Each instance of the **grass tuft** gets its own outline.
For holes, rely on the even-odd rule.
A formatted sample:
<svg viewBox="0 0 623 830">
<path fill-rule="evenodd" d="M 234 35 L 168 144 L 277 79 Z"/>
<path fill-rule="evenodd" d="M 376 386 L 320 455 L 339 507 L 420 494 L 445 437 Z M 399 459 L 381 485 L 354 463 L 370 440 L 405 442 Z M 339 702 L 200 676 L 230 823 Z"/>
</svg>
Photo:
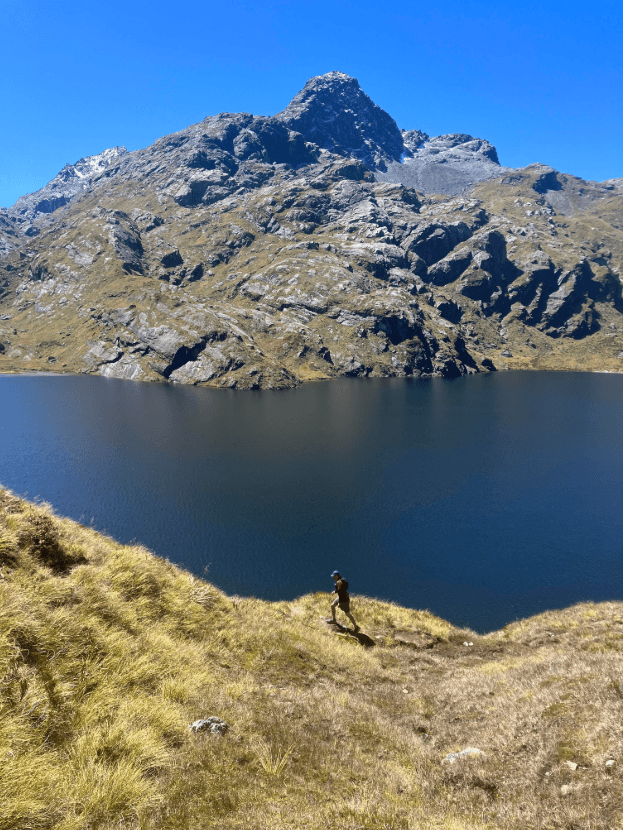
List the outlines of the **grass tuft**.
<svg viewBox="0 0 623 830">
<path fill-rule="evenodd" d="M 268 775 L 279 777 L 283 772 L 294 749 L 295 744 L 292 744 L 284 750 L 274 749 L 266 743 L 262 741 L 257 744 L 257 753 L 259 765 L 264 772 Z"/>
</svg>

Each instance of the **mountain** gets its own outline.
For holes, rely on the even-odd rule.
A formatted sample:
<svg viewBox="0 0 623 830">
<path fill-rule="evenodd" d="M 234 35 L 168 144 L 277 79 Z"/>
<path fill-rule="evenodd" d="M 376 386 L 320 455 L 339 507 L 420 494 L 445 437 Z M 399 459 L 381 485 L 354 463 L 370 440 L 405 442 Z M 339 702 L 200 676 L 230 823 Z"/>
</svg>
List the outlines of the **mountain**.
<svg viewBox="0 0 623 830">
<path fill-rule="evenodd" d="M 623 266 L 623 179 L 591 183 L 538 163 L 518 170 L 500 166 L 496 149 L 486 140 L 462 134 L 431 137 L 418 129 L 404 131 L 344 73 L 332 72 L 310 80 L 283 111 L 273 117 L 220 113 L 132 153 L 117 147 L 68 167 L 41 190 L 0 211 L 0 368 L 4 371 L 42 370 L 92 372 L 114 377 L 244 388 L 287 388 L 304 381 L 339 376 L 454 376 L 504 368 L 621 370 L 623 366 L 623 305 L 620 276 Z"/>
</svg>

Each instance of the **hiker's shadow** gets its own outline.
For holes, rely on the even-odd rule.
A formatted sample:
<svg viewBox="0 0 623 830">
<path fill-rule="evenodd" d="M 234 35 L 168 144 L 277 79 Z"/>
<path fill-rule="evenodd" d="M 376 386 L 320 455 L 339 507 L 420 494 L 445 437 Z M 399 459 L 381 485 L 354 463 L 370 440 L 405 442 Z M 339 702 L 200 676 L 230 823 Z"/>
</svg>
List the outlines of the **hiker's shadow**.
<svg viewBox="0 0 623 830">
<path fill-rule="evenodd" d="M 367 648 L 373 647 L 377 644 L 373 639 L 361 631 L 355 632 L 349 629 L 344 629 L 345 633 L 351 637 L 355 639 L 363 646 Z"/>
</svg>

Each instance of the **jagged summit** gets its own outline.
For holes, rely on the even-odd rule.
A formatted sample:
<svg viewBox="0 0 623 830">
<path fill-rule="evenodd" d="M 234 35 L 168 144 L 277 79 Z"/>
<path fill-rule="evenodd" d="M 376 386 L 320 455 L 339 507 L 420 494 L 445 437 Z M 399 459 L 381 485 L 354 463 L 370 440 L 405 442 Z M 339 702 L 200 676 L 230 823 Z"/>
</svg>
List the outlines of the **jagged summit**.
<svg viewBox="0 0 623 830">
<path fill-rule="evenodd" d="M 101 153 L 83 158 L 72 164 L 67 164 L 57 177 L 66 180 L 73 178 L 85 179 L 94 177 L 105 170 L 116 158 L 127 153 L 127 149 L 123 146 L 117 146 L 105 150 Z"/>
<path fill-rule="evenodd" d="M 67 204 L 75 196 L 82 191 L 88 190 L 93 179 L 99 175 L 116 159 L 128 153 L 127 149 L 123 146 L 117 146 L 105 150 L 101 153 L 83 158 L 72 164 L 68 164 L 49 182 L 43 188 L 19 198 L 12 207 L 8 209 L 7 213 L 20 222 L 28 223 L 42 214 L 48 214 Z"/>
<path fill-rule="evenodd" d="M 293 130 L 302 134 L 306 140 L 332 152 L 359 158 L 372 168 L 383 167 L 386 161 L 399 160 L 403 150 L 403 139 L 395 121 L 390 115 L 373 102 L 361 88 L 357 80 L 342 72 L 334 71 L 310 79 L 285 109 L 275 117 Z"/>
<path fill-rule="evenodd" d="M 420 130 L 400 131 L 394 119 L 369 98 L 356 79 L 340 71 L 333 71 L 309 80 L 284 111 L 274 117 L 292 130 L 301 133 L 306 140 L 334 153 L 359 158 L 376 174 L 378 180 L 404 184 L 426 193 L 436 192 L 454 195 L 477 182 L 502 173 L 495 147 L 485 140 L 461 133 L 432 137 Z"/>
</svg>

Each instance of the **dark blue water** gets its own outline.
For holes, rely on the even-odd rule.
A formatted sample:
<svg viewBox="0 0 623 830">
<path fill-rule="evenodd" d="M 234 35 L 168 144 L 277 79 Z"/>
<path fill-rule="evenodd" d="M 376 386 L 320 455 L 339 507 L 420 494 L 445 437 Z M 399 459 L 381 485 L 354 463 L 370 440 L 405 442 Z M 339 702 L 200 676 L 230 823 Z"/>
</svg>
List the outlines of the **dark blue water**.
<svg viewBox="0 0 623 830">
<path fill-rule="evenodd" d="M 432 611 L 454 622 L 487 631 L 519 617 L 584 600 L 618 599 L 623 593 L 623 375 L 509 372 L 449 380 L 410 381 L 341 379 L 284 392 L 245 393 L 118 381 L 96 377 L 0 377 L 0 481 L 17 493 L 50 501 L 58 512 L 93 525 L 122 541 L 139 540 L 157 553 L 207 578 L 228 592 L 277 600 L 332 587 L 331 570 L 345 572 L 353 591 Z"/>
</svg>

